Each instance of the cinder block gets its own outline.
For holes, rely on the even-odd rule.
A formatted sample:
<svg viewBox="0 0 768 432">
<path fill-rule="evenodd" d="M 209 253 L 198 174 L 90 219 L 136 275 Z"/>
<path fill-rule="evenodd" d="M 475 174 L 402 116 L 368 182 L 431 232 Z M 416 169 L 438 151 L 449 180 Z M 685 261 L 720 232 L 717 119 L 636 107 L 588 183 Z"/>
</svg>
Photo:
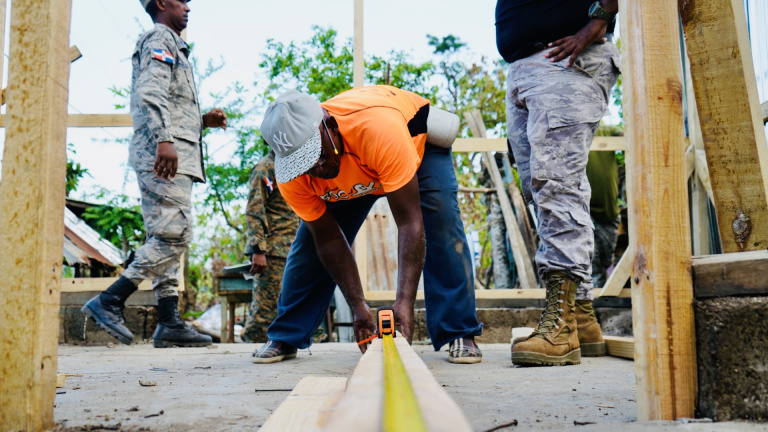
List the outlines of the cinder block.
<svg viewBox="0 0 768 432">
<path fill-rule="evenodd" d="M 699 415 L 719 421 L 743 420 L 768 421 L 768 297 L 722 297 L 694 302 L 697 348 L 699 395 Z"/>
<path fill-rule="evenodd" d="M 627 337 L 633 337 L 632 314 L 631 309 L 621 308 L 595 308 L 597 317 L 604 335 Z"/>
<path fill-rule="evenodd" d="M 85 317 L 80 310 L 81 306 L 64 306 L 60 308 L 60 324 L 59 343 L 82 345 L 105 345 L 108 343 L 120 343 L 116 339 L 108 334 L 90 320 L 84 328 Z M 141 342 L 145 337 L 145 330 L 148 312 L 148 309 L 156 310 L 156 308 L 136 307 L 127 306 L 124 312 L 126 322 L 126 326 L 134 335 L 134 342 Z"/>
</svg>

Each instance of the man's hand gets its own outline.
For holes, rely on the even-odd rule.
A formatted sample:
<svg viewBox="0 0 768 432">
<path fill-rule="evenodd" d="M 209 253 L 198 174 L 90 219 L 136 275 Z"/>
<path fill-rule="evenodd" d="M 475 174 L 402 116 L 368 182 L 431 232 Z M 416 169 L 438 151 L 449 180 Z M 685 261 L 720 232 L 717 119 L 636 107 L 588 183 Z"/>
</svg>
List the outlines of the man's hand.
<svg viewBox="0 0 768 432">
<path fill-rule="evenodd" d="M 563 38 L 549 44 L 548 47 L 554 48 L 545 55 L 552 62 L 558 62 L 570 56 L 567 66 L 571 67 L 582 52 L 588 47 L 594 43 L 604 43 L 607 41 L 602 37 L 604 36 L 608 25 L 607 21 L 600 19 L 591 19 L 587 25 L 574 35 Z"/>
<path fill-rule="evenodd" d="M 409 305 L 404 301 L 396 300 L 393 305 L 393 309 L 395 313 L 396 326 L 400 326 L 400 331 L 403 337 L 407 340 L 408 344 L 412 344 L 414 323 L 414 315 L 413 304 Z"/>
<path fill-rule="evenodd" d="M 208 128 L 222 128 L 226 131 L 227 123 L 227 119 L 226 115 L 224 111 L 220 109 L 214 109 L 207 113 L 202 116 L 204 126 Z"/>
<path fill-rule="evenodd" d="M 155 165 L 153 169 L 157 176 L 164 179 L 173 178 L 176 174 L 178 166 L 178 157 L 174 146 L 172 142 L 161 142 L 157 145 Z"/>
<path fill-rule="evenodd" d="M 249 271 L 251 275 L 261 274 L 265 271 L 267 264 L 266 258 L 264 254 L 253 254 L 251 258 L 251 267 Z"/>
<path fill-rule="evenodd" d="M 353 321 L 354 319 L 353 327 L 357 343 L 372 336 L 376 333 L 376 326 L 375 326 L 371 315 L 371 311 L 367 304 L 363 303 L 354 309 L 353 314 Z M 369 342 L 365 344 L 359 345 L 359 348 L 363 354 L 366 352 Z"/>
</svg>

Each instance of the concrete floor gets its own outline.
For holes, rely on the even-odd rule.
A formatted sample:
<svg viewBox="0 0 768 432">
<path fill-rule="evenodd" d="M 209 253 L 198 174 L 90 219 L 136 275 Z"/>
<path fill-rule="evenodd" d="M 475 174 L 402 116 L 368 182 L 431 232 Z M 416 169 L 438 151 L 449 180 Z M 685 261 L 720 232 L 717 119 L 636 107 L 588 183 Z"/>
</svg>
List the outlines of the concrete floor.
<svg viewBox="0 0 768 432">
<path fill-rule="evenodd" d="M 153 431 L 230 431 L 257 430 L 304 376 L 350 377 L 361 356 L 355 344 L 316 344 L 310 351 L 300 351 L 297 359 L 270 365 L 256 365 L 250 362 L 250 354 L 257 345 L 241 344 L 221 344 L 208 348 L 156 349 L 147 344 L 107 347 L 60 346 L 58 371 L 64 374 L 82 374 L 82 377 L 69 377 L 64 388 L 59 389 L 54 413 L 58 431 L 94 430 Z M 768 431 L 768 425 L 751 423 L 653 422 L 636 422 L 636 392 L 633 361 L 608 357 L 585 359 L 579 366 L 536 368 L 520 368 L 511 366 L 509 344 L 480 344 L 484 354 L 484 362 L 474 365 L 455 365 L 447 362 L 447 352 L 434 352 L 430 346 L 414 345 L 415 349 L 441 384 L 460 406 L 476 431 L 488 431 L 517 419 L 518 425 L 498 430 L 520 430 L 637 431 Z M 156 386 L 142 386 L 139 381 L 153 381 Z"/>
</svg>

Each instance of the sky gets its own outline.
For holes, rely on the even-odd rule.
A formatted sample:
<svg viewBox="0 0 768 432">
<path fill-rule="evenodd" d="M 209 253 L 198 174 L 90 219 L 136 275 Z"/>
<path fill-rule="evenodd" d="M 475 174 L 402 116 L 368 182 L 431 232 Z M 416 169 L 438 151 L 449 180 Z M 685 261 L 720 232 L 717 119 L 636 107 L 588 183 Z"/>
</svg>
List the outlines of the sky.
<svg viewBox="0 0 768 432">
<path fill-rule="evenodd" d="M 188 3 L 191 10 L 186 39 L 195 45 L 193 55 L 198 61 L 223 60 L 227 66 L 204 84 L 200 95 L 202 105 L 206 107 L 206 94 L 224 89 L 233 82 L 251 83 L 255 80 L 261 53 L 270 38 L 284 43 L 305 41 L 311 37 L 313 25 L 334 28 L 338 33 L 338 41 L 343 42 L 354 36 L 354 0 L 284 0 L 280 1 L 240 0 L 213 1 L 195 0 Z M 137 39 L 142 32 L 152 27 L 151 19 L 143 10 L 139 0 L 73 0 L 70 43 L 78 47 L 84 56 L 72 64 L 70 72 L 69 113 L 115 113 L 114 104 L 123 102 L 109 91 L 111 87 L 129 87 L 131 76 L 131 55 Z M 393 50 L 410 52 L 414 62 L 427 60 L 431 52 L 425 35 L 444 36 L 451 34 L 465 42 L 472 53 L 492 59 L 500 58 L 495 45 L 494 10 L 496 0 L 476 0 L 472 2 L 457 0 L 397 0 L 375 1 L 364 1 L 364 52 L 366 56 L 375 55 L 383 56 Z M 75 154 L 69 156 L 88 169 L 91 176 L 83 179 L 76 198 L 101 186 L 115 192 L 138 197 L 138 190 L 127 162 L 127 144 L 104 142 L 131 136 L 131 128 L 68 128 L 67 142 L 74 145 Z M 216 132 L 209 142 L 227 142 L 226 133 Z M 5 77 L 7 77 L 7 41 L 6 37 Z"/>
</svg>

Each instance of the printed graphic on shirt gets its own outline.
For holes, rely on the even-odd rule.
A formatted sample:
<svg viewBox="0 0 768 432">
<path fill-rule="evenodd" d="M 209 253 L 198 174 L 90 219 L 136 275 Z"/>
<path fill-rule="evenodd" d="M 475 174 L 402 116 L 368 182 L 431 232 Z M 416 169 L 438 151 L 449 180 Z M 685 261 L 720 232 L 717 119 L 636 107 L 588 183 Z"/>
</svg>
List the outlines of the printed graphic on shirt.
<svg viewBox="0 0 768 432">
<path fill-rule="evenodd" d="M 359 197 L 373 193 L 383 188 L 381 182 L 377 185 L 372 180 L 368 185 L 358 184 L 353 187 L 354 193 L 350 194 L 343 190 L 338 189 L 330 191 L 320 196 L 320 198 L 326 201 L 333 201 L 346 200 Z"/>
</svg>

